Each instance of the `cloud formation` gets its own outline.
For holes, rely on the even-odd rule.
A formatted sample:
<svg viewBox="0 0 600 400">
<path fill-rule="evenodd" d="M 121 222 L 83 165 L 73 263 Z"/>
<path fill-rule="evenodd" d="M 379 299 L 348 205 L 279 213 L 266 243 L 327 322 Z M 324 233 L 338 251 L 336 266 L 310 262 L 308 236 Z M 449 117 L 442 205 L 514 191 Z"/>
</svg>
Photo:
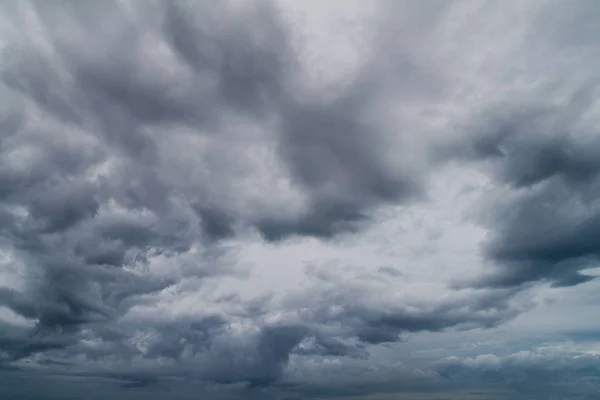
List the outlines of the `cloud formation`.
<svg viewBox="0 0 600 400">
<path fill-rule="evenodd" d="M 466 382 L 472 387 L 479 388 L 492 387 L 510 390 L 516 398 L 531 398 L 592 399 L 597 396 L 598 388 L 598 355 L 547 354 L 524 351 L 503 357 L 488 354 L 462 360 L 458 359 L 449 359 L 441 363 L 438 367 L 440 375 L 460 385 Z"/>
<path fill-rule="evenodd" d="M 36 381 L 50 388 L 48 398 L 73 396 L 59 381 L 124 398 L 204 393 L 211 398 L 302 398 L 392 395 L 427 398 L 477 398 L 464 391 L 476 387 L 501 400 L 510 390 L 537 398 L 548 393 L 527 389 L 536 382 L 575 371 L 578 382 L 565 381 L 565 396 L 575 393 L 574 385 L 597 377 L 589 368 L 596 357 L 574 358 L 552 373 L 541 362 L 521 370 L 515 357 L 484 356 L 426 364 L 422 355 L 398 354 L 398 361 L 385 356 L 416 336 L 496 331 L 539 303 L 542 295 L 592 284 L 599 253 L 597 191 L 600 180 L 600 146 L 596 133 L 596 66 L 599 54 L 592 30 L 599 7 L 583 2 L 568 7 L 552 2 L 356 2 L 301 5 L 286 1 L 142 2 L 116 0 L 102 3 L 37 1 L 2 4 L 0 44 L 0 374 L 19 382 Z M 38 390 L 0 387 L 0 395 L 40 398 Z"/>
</svg>

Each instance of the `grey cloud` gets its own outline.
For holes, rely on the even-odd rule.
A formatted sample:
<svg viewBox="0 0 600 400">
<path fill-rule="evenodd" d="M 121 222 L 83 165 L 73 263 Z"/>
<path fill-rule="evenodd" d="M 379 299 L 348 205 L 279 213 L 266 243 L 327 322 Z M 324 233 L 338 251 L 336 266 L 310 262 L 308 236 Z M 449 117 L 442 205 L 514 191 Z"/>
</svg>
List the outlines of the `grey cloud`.
<svg viewBox="0 0 600 400">
<path fill-rule="evenodd" d="M 597 396 L 599 382 L 598 355 L 565 354 L 521 352 L 500 358 L 491 354 L 477 356 L 476 358 L 460 359 L 452 358 L 439 364 L 437 368 L 438 373 L 443 377 L 458 385 L 467 385 L 472 388 L 496 388 L 513 390 L 513 398 L 542 399 L 592 399 Z"/>
<path fill-rule="evenodd" d="M 50 373 L 39 381 L 51 381 L 61 374 L 104 387 L 111 378 L 130 396 L 151 395 L 150 388 L 169 393 L 170 379 L 200 380 L 211 397 L 284 398 L 286 372 L 292 358 L 314 359 L 343 357 L 359 362 L 369 358 L 368 346 L 399 341 L 403 333 L 493 327 L 510 319 L 522 310 L 510 302 L 519 284 L 546 278 L 556 285 L 573 285 L 589 279 L 578 272 L 597 260 L 595 193 L 598 188 L 597 143 L 569 133 L 590 106 L 593 93 L 576 97 L 567 111 L 538 106 L 488 119 L 477 138 L 441 156 L 424 151 L 420 158 L 408 143 L 421 134 L 409 124 L 389 127 L 384 117 L 398 97 L 407 108 L 415 101 L 443 94 L 447 83 L 435 70 L 410 59 L 410 49 L 395 49 L 397 37 L 428 30 L 405 22 L 402 33 L 385 25 L 374 41 L 372 58 L 332 101 L 301 95 L 290 82 L 298 79 L 299 63 L 286 22 L 272 3 L 257 1 L 240 13 L 208 2 L 36 2 L 1 5 L 13 21 L 7 28 L 6 60 L 0 66 L 0 97 L 17 106 L 3 107 L 0 124 L 0 236 L 25 268 L 22 288 L 0 287 L 0 305 L 35 324 L 34 329 L 0 330 L 1 369 L 30 362 Z M 287 304 L 298 316 L 290 323 L 264 324 L 257 322 L 276 301 L 244 305 L 238 296 L 225 296 L 222 302 L 237 309 L 229 314 L 211 310 L 201 317 L 155 316 L 169 320 L 146 326 L 135 320 L 135 311 L 156 300 L 150 294 L 171 290 L 210 291 L 210 277 L 239 274 L 221 244 L 250 228 L 272 243 L 297 235 L 329 239 L 341 233 L 359 232 L 380 205 L 406 203 L 422 196 L 430 158 L 447 160 L 448 156 L 494 163 L 494 179 L 510 186 L 512 191 L 531 190 L 496 210 L 489 226 L 494 234 L 485 254 L 500 265 L 500 274 L 482 283 L 489 288 L 414 307 L 365 300 L 375 293 L 346 287 L 309 290 Z M 416 6 L 414 12 L 417 21 L 432 25 L 445 7 Z M 338 394 L 321 380 L 316 390 L 306 389 L 301 395 Z M 239 314 L 257 323 L 253 330 L 239 329 Z M 386 266 L 379 271 L 387 280 L 399 276 L 401 272 Z M 364 387 L 347 387 L 349 395 L 368 392 Z M 578 201 L 586 212 L 568 210 Z M 405 147 L 394 139 L 411 136 Z M 391 49 L 378 49 L 380 39 Z M 385 11 L 401 12 L 389 4 Z"/>
<path fill-rule="evenodd" d="M 347 325 L 353 327 L 353 331 L 361 341 L 374 344 L 397 341 L 401 333 L 424 331 L 440 331 L 451 328 L 470 329 L 481 327 L 491 327 L 496 326 L 514 317 L 520 310 L 514 309 L 501 299 L 508 294 L 493 294 L 488 298 L 479 299 L 475 297 L 468 299 L 465 304 L 461 301 L 455 302 L 450 301 L 442 305 L 420 311 L 410 312 L 400 309 L 389 308 L 376 310 L 363 308 L 349 309 Z"/>
<path fill-rule="evenodd" d="M 179 359 L 182 355 L 185 349 L 186 345 L 192 345 L 196 352 L 210 349 L 211 341 L 215 333 L 221 330 L 227 321 L 218 316 L 212 316 L 201 320 L 188 323 L 180 323 L 175 326 L 170 324 L 159 328 L 160 335 L 157 340 L 149 345 L 145 357 L 151 358 L 168 357 L 174 359 Z"/>
<path fill-rule="evenodd" d="M 454 329 L 462 330 L 495 327 L 513 318 L 525 309 L 525 305 L 513 301 L 513 297 L 520 289 L 508 288 L 461 293 L 455 298 L 446 299 L 442 302 L 409 306 L 402 304 L 396 305 L 387 301 L 378 301 L 376 291 L 356 285 L 347 285 L 335 281 L 335 288 L 327 285 L 314 287 L 309 291 L 310 296 L 290 300 L 286 306 L 303 310 L 301 317 L 307 324 L 320 326 L 322 337 L 315 336 L 314 344 L 301 351 L 310 351 L 325 354 L 343 351 L 350 355 L 360 355 L 360 349 L 352 346 L 343 348 L 336 341 L 324 340 L 328 334 L 340 337 L 357 339 L 359 343 L 368 344 L 391 343 L 401 341 L 405 334 L 425 331 L 436 332 Z"/>
<path fill-rule="evenodd" d="M 50 332 L 40 333 L 22 328 L 15 328 L 8 326 L 2 326 L 2 335 L 0 338 L 0 367 L 17 367 L 11 364 L 12 361 L 18 360 L 29 356 L 35 353 L 41 353 L 55 350 L 59 350 L 75 343 L 75 338 L 71 335 L 58 332 Z"/>
<path fill-rule="evenodd" d="M 498 99 L 480 109 L 464 126 L 468 138 L 467 143 L 459 140 L 452 144 L 452 155 L 477 161 L 473 166 L 488 171 L 493 185 L 500 189 L 485 199 L 483 225 L 490 230 L 489 239 L 482 250 L 496 266 L 496 270 L 477 283 L 484 286 L 516 286 L 538 281 L 547 281 L 556 286 L 573 286 L 593 279 L 580 271 L 598 265 L 597 223 L 598 213 L 596 194 L 598 189 L 600 168 L 600 143 L 596 135 L 598 81 L 596 72 L 588 66 L 596 64 L 600 55 L 595 46 L 591 46 L 591 22 L 586 16 L 597 15 L 598 9 L 587 4 L 569 9 L 557 4 L 548 4 L 532 22 L 529 44 L 539 49 L 542 54 L 551 54 L 556 62 L 544 69 L 539 69 L 540 84 L 535 91 L 518 91 L 518 96 Z M 546 23 L 550 19 L 561 22 L 553 25 Z"/>
<path fill-rule="evenodd" d="M 19 314 L 29 318 L 34 318 L 37 316 L 35 304 L 28 298 L 24 294 L 17 291 L 11 288 L 4 287 L 0 287 L 0 303 L 7 306 L 12 309 Z"/>
<path fill-rule="evenodd" d="M 358 344 L 346 343 L 338 338 L 330 336 L 324 332 L 318 332 L 314 334 L 307 336 L 305 342 L 300 343 L 293 351 L 294 354 L 303 355 L 335 356 L 342 357 L 346 356 L 353 358 L 365 359 L 369 357 L 369 354 L 364 344 L 360 343 Z"/>
<path fill-rule="evenodd" d="M 293 348 L 302 340 L 306 333 L 306 328 L 299 326 L 283 325 L 266 327 L 256 333 L 236 338 L 228 334 L 224 321 L 217 317 L 187 324 L 181 320 L 175 325 L 160 327 L 144 352 L 142 357 L 150 362 L 149 366 L 137 365 L 129 358 L 140 355 L 138 351 L 123 344 L 123 349 L 129 352 L 125 359 L 130 363 L 125 368 L 114 366 L 109 369 L 91 369 L 82 373 L 88 376 L 98 376 L 103 377 L 118 376 L 137 383 L 138 379 L 127 378 L 131 375 L 141 375 L 149 379 L 160 379 L 174 376 L 213 382 L 225 385 L 240 383 L 246 384 L 250 388 L 270 386 L 281 377 Z M 156 360 L 171 360 L 162 366 Z M 103 355 L 110 358 L 112 351 Z"/>
<path fill-rule="evenodd" d="M 219 129 L 228 112 L 246 112 L 251 119 L 259 121 L 274 115 L 281 120 L 278 154 L 300 190 L 308 195 L 308 208 L 298 216 L 264 215 L 247 209 L 242 214 L 228 204 L 209 204 L 199 193 L 213 190 L 208 183 L 184 194 L 202 220 L 206 235 L 232 235 L 232 221 L 235 216 L 258 228 L 269 240 L 296 234 L 330 236 L 366 218 L 371 207 L 380 203 L 410 197 L 419 190 L 419 183 L 409 174 L 402 174 L 387 166 L 380 155 L 385 145 L 376 125 L 365 117 L 377 96 L 369 93 L 372 89 L 362 83 L 371 76 L 359 77 L 343 97 L 330 105 L 296 100 L 285 83 L 294 73 L 294 61 L 285 30 L 273 7 L 259 2 L 241 22 L 213 7 L 159 2 L 136 11 L 148 20 L 139 26 L 112 7 L 80 6 L 76 8 L 50 7 L 34 3 L 54 45 L 55 55 L 49 59 L 34 48 L 24 46 L 24 59 L 4 68 L 4 81 L 9 88 L 20 93 L 59 120 L 77 125 L 110 149 L 131 158 L 142 165 L 128 168 L 126 181 L 112 191 L 130 188 L 118 200 L 131 202 L 128 206 L 168 207 L 168 199 L 181 189 L 173 185 L 160 167 L 162 155 L 157 135 L 169 135 L 169 129 L 182 125 L 197 131 L 200 136 Z M 179 62 L 184 84 L 163 72 L 163 76 L 147 77 L 147 64 L 161 61 L 144 59 L 140 53 L 147 45 L 142 40 L 144 31 L 161 37 L 178 58 L 167 62 Z M 105 34 L 101 21 L 111 18 L 115 33 Z M 159 129 L 156 133 L 146 133 L 147 129 Z M 90 19 L 93 13 L 98 13 L 98 20 Z M 131 184 L 139 179 L 140 187 Z M 190 15 L 203 15 L 194 20 Z"/>
<path fill-rule="evenodd" d="M 510 286 L 538 280 L 548 280 L 557 286 L 571 286 L 593 279 L 579 272 L 598 263 L 598 244 L 596 240 L 598 227 L 598 212 L 594 194 L 598 189 L 600 168 L 600 144 L 589 126 L 584 125 L 581 117 L 591 106 L 591 95 L 575 92 L 566 106 L 539 106 L 533 105 L 516 110 L 501 108 L 501 117 L 489 119 L 482 131 L 489 150 L 478 150 L 479 155 L 490 159 L 495 179 L 507 184 L 508 195 L 491 201 L 486 209 L 490 213 L 485 217 L 492 234 L 485 248 L 486 255 L 499 265 L 499 271 L 483 280 L 481 285 Z"/>
<path fill-rule="evenodd" d="M 391 169 L 379 155 L 384 148 L 383 133 L 366 117 L 375 98 L 366 87 L 369 71 L 352 83 L 346 95 L 329 106 L 295 98 L 287 82 L 295 72 L 295 62 L 284 23 L 270 3 L 257 2 L 241 16 L 205 4 L 154 2 L 124 10 L 112 3 L 106 5 L 32 2 L 3 7 L 27 29 L 16 28 L 9 36 L 8 62 L 2 64 L 2 96 L 18 101 L 26 113 L 6 111 L 0 161 L 2 233 L 26 264 L 29 286 L 22 292 L 4 289 L 1 302 L 23 317 L 37 320 L 37 332 L 64 332 L 76 340 L 82 329 L 97 329 L 97 324 L 113 324 L 137 303 L 139 297 L 177 283 L 178 278 L 143 277 L 123 269 L 127 266 L 141 269 L 151 256 L 162 254 L 175 259 L 194 247 L 210 246 L 212 242 L 235 234 L 238 224 L 253 226 L 271 241 L 296 234 L 326 237 L 357 227 L 377 204 L 408 198 L 419 191 L 419 183 L 409 175 Z M 228 133 L 226 123 L 234 112 L 260 124 L 270 118 L 278 119 L 274 153 L 296 189 L 308 199 L 304 210 L 277 209 L 263 196 L 257 209 L 236 205 L 243 191 L 231 191 L 244 175 L 244 165 L 229 165 L 228 143 L 242 138 Z M 262 358 L 266 382 L 279 375 L 292 348 L 304 335 L 268 330 L 262 333 L 283 344 L 275 354 L 259 340 L 255 345 Z M 194 156 L 192 149 L 170 147 L 170 136 L 184 128 L 186 141 L 206 141 L 221 153 Z M 194 263 L 191 270 L 178 265 L 179 273 L 200 276 L 232 272 Z M 181 172 L 191 168 L 193 173 L 208 168 L 210 177 L 179 178 Z M 148 55 L 151 46 L 164 49 L 165 59 Z M 164 348 L 155 347 L 154 354 L 173 353 L 165 336 Z M 40 29 L 45 33 L 41 44 L 31 30 Z M 337 348 L 333 340 L 323 341 L 329 349 Z"/>
<path fill-rule="evenodd" d="M 525 38 L 527 48 L 535 48 L 538 54 L 526 63 L 538 80 L 534 90 L 524 89 L 517 85 L 469 114 L 452 144 L 436 155 L 437 160 L 468 159 L 474 162 L 471 166 L 488 172 L 494 187 L 501 188 L 485 199 L 483 224 L 490 232 L 490 238 L 483 251 L 496 266 L 498 270 L 477 283 L 486 286 L 513 286 L 543 280 L 558 286 L 574 285 L 591 280 L 580 271 L 596 264 L 598 244 L 593 239 L 596 235 L 597 206 L 594 193 L 598 190 L 599 157 L 600 145 L 596 135 L 598 79 L 594 68 L 600 55 L 597 46 L 593 46 L 592 21 L 598 12 L 597 7 L 582 3 L 580 7 L 566 7 L 556 4 L 546 4 L 536 12 Z M 513 69 L 502 69 L 503 77 L 509 82 Z M 530 52 L 525 49 L 521 57 L 528 59 Z M 542 59 L 551 60 L 549 65 L 542 65 Z M 467 141 L 459 140 L 466 133 Z"/>
</svg>

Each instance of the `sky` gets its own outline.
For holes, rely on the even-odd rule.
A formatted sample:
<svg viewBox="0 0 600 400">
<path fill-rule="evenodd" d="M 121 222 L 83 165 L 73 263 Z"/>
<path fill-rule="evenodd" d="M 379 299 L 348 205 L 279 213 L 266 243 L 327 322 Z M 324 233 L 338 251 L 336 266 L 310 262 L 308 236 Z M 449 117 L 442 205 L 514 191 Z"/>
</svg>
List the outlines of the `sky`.
<svg viewBox="0 0 600 400">
<path fill-rule="evenodd" d="M 15 400 L 87 399 L 342 400 L 600 400 L 600 196 L 600 36 L 600 3 L 593 0 L 462 0 L 308 0 L 138 1 L 116 0 L 0 0 L 0 398 Z"/>
</svg>

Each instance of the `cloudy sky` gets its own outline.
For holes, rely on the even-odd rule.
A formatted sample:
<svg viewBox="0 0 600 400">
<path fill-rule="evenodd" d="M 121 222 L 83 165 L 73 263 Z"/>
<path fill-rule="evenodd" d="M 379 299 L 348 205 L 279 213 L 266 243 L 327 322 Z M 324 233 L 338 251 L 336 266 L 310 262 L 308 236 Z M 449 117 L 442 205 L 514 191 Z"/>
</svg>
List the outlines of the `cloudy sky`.
<svg viewBox="0 0 600 400">
<path fill-rule="evenodd" d="M 86 399 L 447 400 L 600 400 L 600 250 L 600 3 L 594 0 L 462 1 L 263 0 L 200 1 L 110 0 L 1 0 L 0 5 L 0 399 Z"/>
</svg>

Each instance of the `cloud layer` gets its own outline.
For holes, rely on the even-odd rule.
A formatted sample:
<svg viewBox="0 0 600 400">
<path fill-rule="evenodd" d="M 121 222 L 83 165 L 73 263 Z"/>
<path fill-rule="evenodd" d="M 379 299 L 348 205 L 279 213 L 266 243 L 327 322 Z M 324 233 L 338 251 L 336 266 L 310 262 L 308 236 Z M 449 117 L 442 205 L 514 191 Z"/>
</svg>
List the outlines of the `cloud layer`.
<svg viewBox="0 0 600 400">
<path fill-rule="evenodd" d="M 560 369 L 546 368 L 559 355 L 537 356 L 515 347 L 513 356 L 469 354 L 460 359 L 450 347 L 434 362 L 415 350 L 403 353 L 403 344 L 430 335 L 449 338 L 462 332 L 499 332 L 516 318 L 576 287 L 592 291 L 599 253 L 597 191 L 600 180 L 596 67 L 600 53 L 593 28 L 600 9 L 590 1 L 567 5 L 551 2 L 326 2 L 302 5 L 288 1 L 142 2 L 114 1 L 101 3 L 36 1 L 2 4 L 0 80 L 0 373 L 17 382 L 41 382 L 51 399 L 72 396 L 77 387 L 122 398 L 187 396 L 199 391 L 212 398 L 389 398 L 512 398 L 510 394 L 541 398 L 550 394 L 591 399 L 597 377 L 594 354 L 564 353 Z M 0 388 L 10 398 L 41 398 L 35 389 Z M 549 378 L 557 383 L 550 392 L 533 388 Z"/>
</svg>

